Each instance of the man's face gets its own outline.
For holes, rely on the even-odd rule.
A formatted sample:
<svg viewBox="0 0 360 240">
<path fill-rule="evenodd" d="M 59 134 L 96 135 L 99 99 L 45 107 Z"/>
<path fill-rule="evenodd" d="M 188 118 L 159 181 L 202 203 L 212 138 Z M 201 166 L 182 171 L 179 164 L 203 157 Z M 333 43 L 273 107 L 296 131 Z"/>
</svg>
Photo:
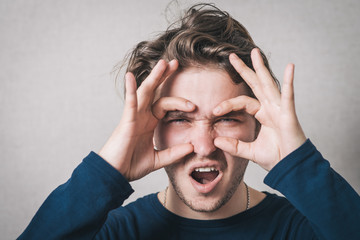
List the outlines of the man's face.
<svg viewBox="0 0 360 240">
<path fill-rule="evenodd" d="M 214 108 L 225 100 L 247 94 L 244 84 L 235 84 L 225 71 L 212 68 L 194 68 L 186 69 L 176 74 L 165 82 L 160 92 L 161 97 L 180 97 L 191 101 L 196 107 L 194 111 L 189 113 L 180 111 L 169 112 L 158 124 L 154 137 L 155 146 L 161 150 L 182 143 L 191 143 L 194 147 L 194 152 L 178 162 L 165 168 L 171 182 L 172 188 L 176 193 L 176 199 L 180 205 L 187 206 L 191 209 L 198 212 L 214 212 L 226 204 L 237 190 L 245 171 L 248 161 L 231 155 L 214 146 L 214 139 L 219 136 L 225 136 L 249 142 L 254 140 L 256 124 L 253 117 L 243 111 L 232 112 L 223 116 L 216 116 L 212 114 Z"/>
</svg>

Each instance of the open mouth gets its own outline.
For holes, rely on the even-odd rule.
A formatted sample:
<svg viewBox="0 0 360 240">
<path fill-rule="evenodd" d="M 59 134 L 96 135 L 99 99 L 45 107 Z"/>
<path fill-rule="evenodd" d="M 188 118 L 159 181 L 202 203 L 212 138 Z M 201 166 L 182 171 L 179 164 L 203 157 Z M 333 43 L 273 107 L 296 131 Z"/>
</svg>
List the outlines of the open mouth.
<svg viewBox="0 0 360 240">
<path fill-rule="evenodd" d="M 211 182 L 214 181 L 219 174 L 219 171 L 213 167 L 198 167 L 200 168 L 195 168 L 193 172 L 191 173 L 191 177 L 196 181 L 201 184 L 206 184 Z"/>
</svg>

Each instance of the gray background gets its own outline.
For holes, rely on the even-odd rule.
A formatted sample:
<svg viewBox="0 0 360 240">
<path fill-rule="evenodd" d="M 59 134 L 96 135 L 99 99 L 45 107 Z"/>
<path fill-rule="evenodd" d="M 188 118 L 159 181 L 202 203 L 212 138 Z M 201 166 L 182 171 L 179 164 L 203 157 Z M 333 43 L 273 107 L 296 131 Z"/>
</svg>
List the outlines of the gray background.
<svg viewBox="0 0 360 240">
<path fill-rule="evenodd" d="M 114 65 L 138 42 L 152 37 L 168 25 L 167 19 L 172 21 L 180 14 L 179 7 L 183 9 L 196 1 L 180 1 L 165 11 L 169 1 L 161 0 L 152 1 L 86 0 L 30 0 L 0 0 L 0 150 L 1 154 L 0 181 L 0 234 L 2 239 L 13 239 L 21 233 L 46 197 L 54 188 L 68 179 L 72 171 L 91 150 L 98 151 L 111 133 L 121 116 L 122 98 L 116 90 L 111 72 Z M 300 120 L 307 135 L 340 174 L 346 178 L 359 194 L 360 190 L 359 133 L 359 77 L 360 5 L 360 1 L 267 1 L 238 0 L 234 1 L 217 1 L 217 6 L 227 11 L 247 27 L 256 42 L 270 58 L 270 63 L 276 75 L 281 80 L 285 65 L 289 62 L 296 63 L 296 85 L 297 109 Z M 164 171 L 160 170 L 132 184 L 136 192 L 130 200 L 151 192 L 162 190 L 167 183 Z M 260 190 L 269 190 L 262 182 L 266 172 L 252 164 L 246 175 L 247 183 Z"/>
</svg>

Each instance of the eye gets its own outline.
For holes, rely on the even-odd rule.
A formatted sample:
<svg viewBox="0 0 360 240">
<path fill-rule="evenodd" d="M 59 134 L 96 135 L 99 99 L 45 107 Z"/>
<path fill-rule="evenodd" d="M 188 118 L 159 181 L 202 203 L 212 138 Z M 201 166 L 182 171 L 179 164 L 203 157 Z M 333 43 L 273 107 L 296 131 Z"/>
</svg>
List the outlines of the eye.
<svg viewBox="0 0 360 240">
<path fill-rule="evenodd" d="M 222 119 L 218 120 L 220 121 L 225 122 L 229 122 L 238 121 L 236 119 L 228 118 L 224 118 Z"/>
<path fill-rule="evenodd" d="M 222 118 L 217 121 L 218 122 L 230 123 L 233 122 L 241 122 L 237 119 L 231 118 Z"/>
<path fill-rule="evenodd" d="M 186 119 L 180 118 L 176 118 L 178 119 L 170 119 L 166 122 L 168 123 L 173 124 L 183 124 L 188 122 L 188 120 Z"/>
<path fill-rule="evenodd" d="M 221 118 L 216 121 L 216 123 L 217 125 L 232 126 L 238 125 L 242 123 L 243 122 L 239 119 L 235 118 L 230 118 L 226 117 L 228 118 Z"/>
</svg>

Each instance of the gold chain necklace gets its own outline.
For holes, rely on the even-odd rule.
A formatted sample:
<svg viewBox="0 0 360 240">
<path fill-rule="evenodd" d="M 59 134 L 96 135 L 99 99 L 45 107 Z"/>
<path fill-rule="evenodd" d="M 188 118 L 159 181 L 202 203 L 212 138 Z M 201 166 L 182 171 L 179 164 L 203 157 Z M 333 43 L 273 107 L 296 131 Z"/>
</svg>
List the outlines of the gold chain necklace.
<svg viewBox="0 0 360 240">
<path fill-rule="evenodd" d="M 248 186 L 244 181 L 245 188 L 246 187 L 247 201 L 246 210 L 248 210 L 250 206 L 250 194 Z"/>
<path fill-rule="evenodd" d="M 166 209 L 166 204 L 167 196 L 168 186 L 167 186 L 164 193 L 164 198 L 163 205 Z"/>
</svg>

